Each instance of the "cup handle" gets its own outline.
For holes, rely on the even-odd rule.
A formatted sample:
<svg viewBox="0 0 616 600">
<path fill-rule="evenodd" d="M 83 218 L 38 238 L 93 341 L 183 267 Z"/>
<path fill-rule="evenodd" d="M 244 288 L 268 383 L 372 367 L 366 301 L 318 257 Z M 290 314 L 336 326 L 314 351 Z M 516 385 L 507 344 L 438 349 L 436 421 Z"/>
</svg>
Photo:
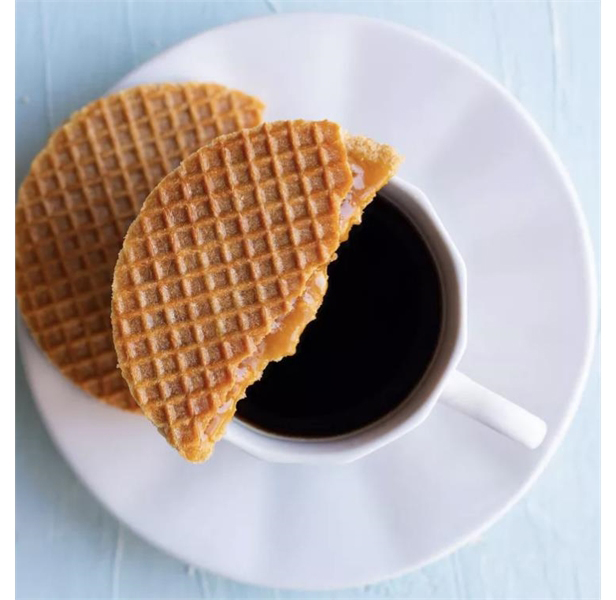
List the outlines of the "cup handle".
<svg viewBox="0 0 616 600">
<path fill-rule="evenodd" d="M 441 399 L 446 404 L 531 449 L 536 449 L 544 440 L 547 429 L 546 423 L 535 415 L 474 381 L 459 371 L 455 371 L 447 380 Z"/>
</svg>

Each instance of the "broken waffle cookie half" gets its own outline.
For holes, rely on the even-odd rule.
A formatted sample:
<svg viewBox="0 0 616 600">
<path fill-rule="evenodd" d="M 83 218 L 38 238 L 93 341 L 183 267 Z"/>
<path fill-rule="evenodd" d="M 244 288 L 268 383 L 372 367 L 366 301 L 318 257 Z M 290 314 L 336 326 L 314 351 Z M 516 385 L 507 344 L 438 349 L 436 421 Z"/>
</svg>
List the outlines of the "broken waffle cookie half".
<svg viewBox="0 0 616 600">
<path fill-rule="evenodd" d="M 217 136 L 260 124 L 264 106 L 259 100 L 242 92 L 211 83 L 169 83 L 141 85 L 96 100 L 77 112 L 53 133 L 44 149 L 37 155 L 19 191 L 16 209 L 16 291 L 22 315 L 36 342 L 60 371 L 85 391 L 111 405 L 131 411 L 139 410 L 117 366 L 110 321 L 111 287 L 113 272 L 125 233 L 149 193 L 164 176 L 200 147 Z"/>
<path fill-rule="evenodd" d="M 236 404 L 245 394 L 246 388 L 260 377 L 269 362 L 293 354 L 303 329 L 316 315 L 327 288 L 327 266 L 368 203 L 393 174 L 401 160 L 392 148 L 364 138 L 347 135 L 333 122 L 281 121 L 262 125 L 220 137 L 193 153 L 153 189 L 127 234 L 117 262 L 113 281 L 112 314 L 113 337 L 121 372 L 142 411 L 184 458 L 196 462 L 206 460 L 234 414 Z"/>
</svg>

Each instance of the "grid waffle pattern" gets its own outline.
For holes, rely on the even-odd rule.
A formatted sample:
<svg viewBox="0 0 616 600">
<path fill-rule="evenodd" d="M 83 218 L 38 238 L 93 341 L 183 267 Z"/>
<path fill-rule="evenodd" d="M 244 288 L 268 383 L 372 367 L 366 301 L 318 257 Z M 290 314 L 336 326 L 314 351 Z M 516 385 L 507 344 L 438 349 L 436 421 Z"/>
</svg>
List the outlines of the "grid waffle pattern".
<svg viewBox="0 0 616 600">
<path fill-rule="evenodd" d="M 353 181 L 339 127 L 331 122 L 276 122 L 219 138 L 187 159 L 154 190 L 127 234 L 114 274 L 112 318 L 115 344 L 122 372 L 144 413 L 188 460 L 205 460 L 228 412 L 226 393 L 235 384 L 240 362 L 252 356 L 276 321 L 288 314 L 314 271 L 329 262 L 339 243 L 339 208 Z"/>
<path fill-rule="evenodd" d="M 19 192 L 16 210 L 16 281 L 17 295 L 24 318 L 38 344 L 62 372 L 89 393 L 118 407 L 134 410 L 138 409 L 118 368 L 110 321 L 111 285 L 114 267 L 126 232 L 148 194 L 162 177 L 198 148 L 216 136 L 260 124 L 263 106 L 257 99 L 215 84 L 164 84 L 139 86 L 94 102 L 72 116 L 69 121 L 55 132 L 45 148 L 36 158 Z"/>
</svg>

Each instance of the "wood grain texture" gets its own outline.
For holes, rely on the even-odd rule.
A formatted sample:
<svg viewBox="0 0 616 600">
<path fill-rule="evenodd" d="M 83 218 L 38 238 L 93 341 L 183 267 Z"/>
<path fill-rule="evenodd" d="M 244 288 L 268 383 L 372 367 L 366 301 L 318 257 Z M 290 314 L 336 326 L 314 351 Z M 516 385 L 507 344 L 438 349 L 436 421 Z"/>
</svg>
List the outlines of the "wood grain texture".
<svg viewBox="0 0 616 600">
<path fill-rule="evenodd" d="M 123 527 L 80 484 L 55 449 L 39 418 L 18 358 L 16 412 L 16 581 L 18 598 L 374 598 L 453 599 L 590 599 L 599 597 L 599 418 L 599 364 L 595 358 L 581 408 L 563 445 L 540 480 L 520 503 L 481 539 L 454 554 L 411 575 L 361 589 L 320 594 L 271 590 L 242 585 L 185 565 L 146 544 Z M 358 13 L 406 24 L 462 52 L 503 83 L 524 104 L 554 144 L 576 184 L 598 252 L 600 214 L 599 193 L 599 3 L 590 2 L 529 1 L 525 2 L 284 2 L 275 0 L 232 2 L 124 2 L 18 2 L 16 9 L 16 185 L 22 182 L 31 161 L 53 129 L 73 111 L 105 91 L 133 67 L 179 41 L 211 27 L 243 18 L 287 11 L 311 10 Z"/>
</svg>

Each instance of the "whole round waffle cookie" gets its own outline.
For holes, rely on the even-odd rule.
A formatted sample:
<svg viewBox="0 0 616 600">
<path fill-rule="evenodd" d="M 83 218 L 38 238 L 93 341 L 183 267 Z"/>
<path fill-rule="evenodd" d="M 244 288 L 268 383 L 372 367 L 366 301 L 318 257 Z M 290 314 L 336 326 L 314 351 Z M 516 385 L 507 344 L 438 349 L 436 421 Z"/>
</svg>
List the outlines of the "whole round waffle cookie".
<svg viewBox="0 0 616 600">
<path fill-rule="evenodd" d="M 283 121 L 220 137 L 190 156 L 152 191 L 129 229 L 117 262 L 113 283 L 112 324 L 119 365 L 138 405 L 165 437 L 187 460 L 200 461 L 207 458 L 233 412 L 228 392 L 248 374 L 248 366 L 268 333 L 279 327 L 304 290 L 313 273 L 332 259 L 340 240 L 340 207 L 353 182 L 339 125 L 329 122 Z"/>
<path fill-rule="evenodd" d="M 216 84 L 187 83 L 138 86 L 95 101 L 76 113 L 52 135 L 47 145 L 34 160 L 30 171 L 19 191 L 16 212 L 16 290 L 21 312 L 36 342 L 61 371 L 84 390 L 112 405 L 131 410 L 139 410 L 118 368 L 110 324 L 111 285 L 113 272 L 125 233 L 149 193 L 162 178 L 198 148 L 217 136 L 260 124 L 264 106 L 258 99 Z"/>
</svg>

